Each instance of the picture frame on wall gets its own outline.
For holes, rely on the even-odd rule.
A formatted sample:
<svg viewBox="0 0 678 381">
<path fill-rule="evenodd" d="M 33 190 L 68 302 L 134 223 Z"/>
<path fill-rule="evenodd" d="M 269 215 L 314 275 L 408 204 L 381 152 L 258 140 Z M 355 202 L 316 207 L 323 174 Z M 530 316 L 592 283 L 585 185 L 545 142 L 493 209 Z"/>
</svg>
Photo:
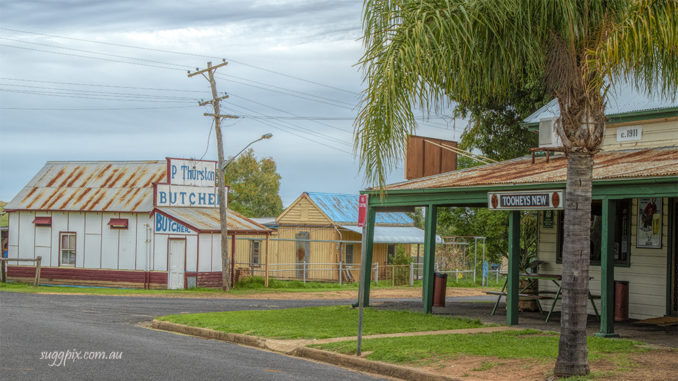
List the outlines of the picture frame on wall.
<svg viewBox="0 0 678 381">
<path fill-rule="evenodd" d="M 637 248 L 654 248 L 658 249 L 662 247 L 662 229 L 663 211 L 662 198 L 639 198 L 638 203 L 636 245 Z"/>
</svg>

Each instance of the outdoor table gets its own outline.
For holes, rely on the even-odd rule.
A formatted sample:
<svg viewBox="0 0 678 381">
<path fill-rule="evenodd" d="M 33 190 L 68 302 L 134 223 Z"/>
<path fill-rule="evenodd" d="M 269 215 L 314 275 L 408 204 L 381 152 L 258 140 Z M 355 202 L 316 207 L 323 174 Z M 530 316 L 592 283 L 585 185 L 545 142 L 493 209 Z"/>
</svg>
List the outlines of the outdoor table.
<svg viewBox="0 0 678 381">
<path fill-rule="evenodd" d="M 539 299 L 550 299 L 552 298 L 540 294 L 553 293 L 553 291 L 538 291 L 536 295 L 530 294 L 526 294 L 525 290 L 530 288 L 533 284 L 539 280 L 551 280 L 557 287 L 554 299 L 546 318 L 545 323 L 549 321 L 555 306 L 560 297 L 562 289 L 561 282 L 563 276 L 559 274 L 527 273 L 520 273 L 519 277 L 530 281 L 527 285 L 519 290 L 519 297 L 536 299 L 540 312 L 543 312 Z M 490 315 L 494 315 L 499 304 L 502 296 L 507 296 L 506 290 L 508 281 L 508 277 L 507 277 L 500 292 L 496 293 L 498 297 Z M 589 299 L 597 317 L 600 318 L 597 308 L 594 302 L 594 297 L 589 290 L 588 293 L 588 299 Z M 501 275 L 509 275 L 506 273 L 501 273 Z M 593 279 L 591 276 L 589 279 Z"/>
</svg>

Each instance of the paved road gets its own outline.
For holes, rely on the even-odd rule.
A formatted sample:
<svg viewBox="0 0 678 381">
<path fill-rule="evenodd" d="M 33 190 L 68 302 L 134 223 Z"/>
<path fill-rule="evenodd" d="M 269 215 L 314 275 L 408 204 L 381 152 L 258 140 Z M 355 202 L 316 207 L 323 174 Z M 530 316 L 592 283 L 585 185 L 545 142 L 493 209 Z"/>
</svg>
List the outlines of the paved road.
<svg viewBox="0 0 678 381">
<path fill-rule="evenodd" d="M 249 310 L 298 307 L 316 305 L 345 304 L 350 301 L 279 301 L 126 297 L 75 295 L 40 295 L 0 292 L 0 380 L 112 380 L 200 380 L 204 379 L 247 380 L 376 380 L 377 378 L 335 367 L 232 344 L 141 328 L 137 323 L 151 320 L 153 316 L 184 312 L 202 312 L 232 310 Z M 79 352 L 84 357 L 86 352 L 121 352 L 122 359 L 106 360 L 84 360 L 68 361 L 57 367 L 59 360 L 40 359 L 42 352 L 65 351 Z"/>
</svg>

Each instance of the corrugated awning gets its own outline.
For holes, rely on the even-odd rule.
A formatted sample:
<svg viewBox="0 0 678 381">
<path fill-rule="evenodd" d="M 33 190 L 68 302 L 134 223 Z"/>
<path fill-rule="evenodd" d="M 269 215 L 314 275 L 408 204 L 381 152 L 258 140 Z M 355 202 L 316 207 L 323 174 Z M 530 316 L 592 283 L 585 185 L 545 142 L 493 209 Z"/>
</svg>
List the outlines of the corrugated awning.
<svg viewBox="0 0 678 381">
<path fill-rule="evenodd" d="M 128 228 L 128 219 L 124 218 L 111 218 L 108 224 L 111 228 L 115 228 L 126 229 Z"/>
<path fill-rule="evenodd" d="M 36 225 L 47 226 L 51 226 L 52 222 L 52 217 L 48 216 L 36 216 L 33 222 Z"/>
<path fill-rule="evenodd" d="M 220 231 L 220 217 L 218 208 L 169 207 L 159 207 L 154 210 L 176 221 L 184 224 L 190 228 L 202 232 L 216 232 Z M 231 232 L 237 232 L 241 234 L 269 234 L 271 230 L 227 208 L 227 229 Z"/>
<path fill-rule="evenodd" d="M 398 244 L 424 244 L 424 230 L 418 228 L 413 226 L 375 226 L 373 243 Z M 362 228 L 357 226 L 349 225 L 342 225 L 341 228 L 361 234 L 362 234 Z M 436 236 L 436 243 L 442 244 L 443 240 L 440 236 Z"/>
</svg>

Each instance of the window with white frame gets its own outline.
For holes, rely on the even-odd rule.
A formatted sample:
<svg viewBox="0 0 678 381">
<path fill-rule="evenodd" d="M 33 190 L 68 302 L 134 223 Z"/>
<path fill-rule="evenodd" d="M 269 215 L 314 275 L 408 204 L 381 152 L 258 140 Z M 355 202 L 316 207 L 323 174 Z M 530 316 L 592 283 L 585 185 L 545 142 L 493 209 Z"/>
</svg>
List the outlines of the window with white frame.
<svg viewBox="0 0 678 381">
<path fill-rule="evenodd" d="M 253 240 L 254 241 L 249 241 L 251 242 L 250 263 L 252 265 L 259 265 L 260 263 L 260 253 L 261 241 L 257 241 Z"/>
<path fill-rule="evenodd" d="M 76 252 L 76 233 L 60 233 L 60 265 L 65 266 L 75 266 Z"/>
</svg>

